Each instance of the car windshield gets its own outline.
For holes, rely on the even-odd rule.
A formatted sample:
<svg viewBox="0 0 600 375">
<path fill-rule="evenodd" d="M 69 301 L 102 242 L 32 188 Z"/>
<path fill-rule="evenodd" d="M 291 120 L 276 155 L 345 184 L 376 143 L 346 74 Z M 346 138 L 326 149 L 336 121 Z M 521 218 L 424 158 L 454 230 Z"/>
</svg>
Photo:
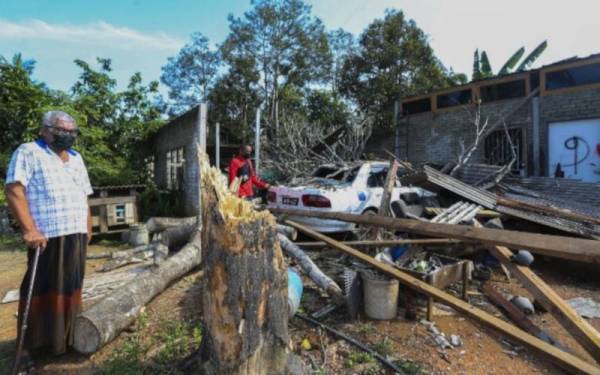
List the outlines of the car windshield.
<svg viewBox="0 0 600 375">
<path fill-rule="evenodd" d="M 361 166 L 358 166 L 353 168 L 341 167 L 330 165 L 324 165 L 326 166 L 321 166 L 313 173 L 312 177 L 319 178 L 323 178 L 340 181 L 341 182 L 352 183 L 356 177 Z"/>
</svg>

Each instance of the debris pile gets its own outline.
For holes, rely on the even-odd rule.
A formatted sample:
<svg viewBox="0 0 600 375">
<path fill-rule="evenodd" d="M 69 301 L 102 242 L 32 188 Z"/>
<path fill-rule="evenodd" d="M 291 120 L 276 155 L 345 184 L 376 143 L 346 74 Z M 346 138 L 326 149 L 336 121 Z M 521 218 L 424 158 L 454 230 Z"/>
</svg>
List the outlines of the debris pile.
<svg viewBox="0 0 600 375">
<path fill-rule="evenodd" d="M 304 210 L 288 207 L 268 207 L 283 223 L 320 242 L 305 242 L 297 244 L 306 248 L 328 247 L 344 254 L 336 261 L 322 261 L 323 255 L 316 256 L 315 267 L 329 265 L 325 272 L 341 280 L 348 316 L 353 320 L 361 313 L 361 301 L 373 303 L 365 294 L 371 292 L 364 287 L 366 274 L 376 274 L 383 280 L 399 281 L 401 287 L 394 303 L 399 305 L 407 318 L 413 305 L 425 299 L 427 319 L 422 319 L 442 358 L 448 361 L 446 350 L 457 347 L 465 348 L 462 338 L 456 333 L 447 336 L 435 326 L 434 300 L 498 332 L 511 341 L 510 353 L 515 356 L 523 346 L 540 354 L 568 372 L 600 373 L 600 334 L 583 318 L 598 317 L 598 302 L 582 298 L 565 301 L 529 267 L 536 265 L 536 254 L 593 265 L 600 264 L 600 206 L 598 185 L 568 181 L 555 181 L 554 186 L 562 184 L 577 192 L 570 201 L 560 189 L 555 189 L 548 195 L 537 189 L 553 184 L 548 178 L 526 178 L 488 173 L 499 168 L 483 166 L 478 170 L 469 164 L 454 177 L 430 166 L 412 171 L 399 179 L 403 186 L 415 186 L 435 192 L 442 206 L 422 206 L 421 215 L 408 215 L 402 209 L 407 205 L 402 196 L 390 198 L 388 210 L 380 210 L 380 215 L 359 215 L 328 210 Z M 319 232 L 318 220 L 348 222 L 377 229 L 369 232 L 371 237 L 352 241 L 341 241 Z M 541 314 L 551 314 L 590 356 L 582 358 L 537 325 L 532 319 Z M 498 291 L 490 282 L 496 269 L 501 270 L 509 284 L 514 277 L 532 298 Z M 391 194 L 391 185 L 385 181 L 382 202 Z M 469 303 L 473 294 L 478 295 L 480 309 Z M 586 193 L 595 195 L 586 206 L 582 201 Z M 428 242 L 430 237 L 445 238 L 445 243 Z M 369 249 L 367 253 L 354 247 Z M 373 307 L 362 305 L 365 310 Z"/>
</svg>

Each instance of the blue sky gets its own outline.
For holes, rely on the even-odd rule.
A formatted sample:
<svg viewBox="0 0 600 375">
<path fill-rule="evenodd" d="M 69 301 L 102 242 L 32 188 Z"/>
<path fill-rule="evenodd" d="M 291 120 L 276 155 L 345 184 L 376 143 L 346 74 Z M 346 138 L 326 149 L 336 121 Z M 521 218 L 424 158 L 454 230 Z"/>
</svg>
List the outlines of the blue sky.
<svg viewBox="0 0 600 375">
<path fill-rule="evenodd" d="M 68 89 L 80 74 L 73 61 L 76 57 L 93 63 L 96 56 L 113 58 L 114 75 L 122 88 L 134 72 L 140 71 L 145 81 L 159 78 L 161 66 L 184 45 L 193 31 L 200 31 L 214 44 L 221 42 L 228 33 L 227 15 L 231 13 L 238 17 L 250 8 L 250 0 L 54 0 L 0 0 L 0 54 L 8 57 L 17 52 L 38 61 L 35 77 L 58 89 Z M 436 54 L 444 64 L 458 72 L 470 73 L 474 48 L 486 49 L 495 70 L 519 47 L 524 45 L 528 51 L 547 38 L 549 46 L 537 65 L 541 65 L 577 55 L 582 56 L 600 52 L 600 44 L 596 41 L 600 32 L 600 0 L 545 1 L 539 0 L 329 0 L 307 0 L 313 7 L 313 14 L 322 19 L 328 29 L 344 28 L 358 36 L 373 19 L 382 17 L 386 8 L 401 9 L 427 33 Z"/>
</svg>

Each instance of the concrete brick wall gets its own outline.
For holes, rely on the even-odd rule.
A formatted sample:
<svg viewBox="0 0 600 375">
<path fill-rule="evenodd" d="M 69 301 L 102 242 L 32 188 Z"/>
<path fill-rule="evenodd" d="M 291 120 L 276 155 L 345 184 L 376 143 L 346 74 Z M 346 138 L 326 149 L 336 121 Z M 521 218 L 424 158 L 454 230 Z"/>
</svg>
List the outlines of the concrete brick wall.
<svg viewBox="0 0 600 375">
<path fill-rule="evenodd" d="M 549 146 L 548 139 L 548 127 L 550 123 L 555 122 L 581 120 L 587 119 L 600 118 L 600 88 L 590 90 L 581 90 L 545 95 L 540 101 L 540 160 L 542 175 L 548 176 L 554 171 L 547 171 L 548 158 L 547 158 Z"/>
<path fill-rule="evenodd" d="M 466 147 L 473 143 L 475 131 L 472 121 L 476 107 L 472 106 L 435 113 L 425 113 L 406 116 L 400 120 L 400 157 L 416 164 L 427 162 L 443 165 L 449 161 L 455 161 L 460 153 L 460 142 L 462 139 Z M 600 89 L 582 89 L 547 95 L 539 98 L 540 113 L 540 155 L 541 175 L 548 176 L 547 165 L 548 143 L 548 124 L 553 122 L 600 118 Z M 533 125 L 531 100 L 506 119 L 506 115 L 522 102 L 522 98 L 483 104 L 481 108 L 481 118 L 493 123 L 504 117 L 509 128 L 521 128 L 525 131 L 527 172 L 533 174 Z M 394 151 L 395 133 L 392 128 L 375 130 L 367 145 L 365 152 L 378 157 L 388 158 L 384 150 Z M 483 144 L 473 156 L 472 161 L 476 163 L 483 162 Z"/>
<path fill-rule="evenodd" d="M 175 121 L 168 124 L 159 130 L 155 136 L 153 145 L 155 162 L 155 182 L 160 189 L 167 189 L 167 163 L 166 156 L 168 151 L 183 147 L 185 164 L 184 169 L 184 201 L 186 214 L 191 215 L 197 214 L 198 210 L 198 167 L 196 151 L 196 122 L 195 111 L 179 118 Z"/>
<path fill-rule="evenodd" d="M 428 162 L 442 165 L 450 161 L 456 161 L 461 152 L 461 140 L 467 149 L 475 140 L 476 129 L 474 122 L 477 106 L 468 106 L 437 113 L 425 113 L 408 116 L 403 118 L 400 123 L 400 157 L 416 164 Z M 367 145 L 366 152 L 386 158 L 385 149 L 394 152 L 394 129 L 376 129 Z M 481 126 L 487 120 L 490 125 L 495 123 L 509 112 L 518 104 L 521 100 L 507 100 L 499 102 L 481 105 Z M 507 119 L 507 127 L 521 127 L 528 126 L 531 122 L 531 106 L 525 106 Z M 472 155 L 473 162 L 483 162 L 483 147 L 481 147 Z"/>
</svg>

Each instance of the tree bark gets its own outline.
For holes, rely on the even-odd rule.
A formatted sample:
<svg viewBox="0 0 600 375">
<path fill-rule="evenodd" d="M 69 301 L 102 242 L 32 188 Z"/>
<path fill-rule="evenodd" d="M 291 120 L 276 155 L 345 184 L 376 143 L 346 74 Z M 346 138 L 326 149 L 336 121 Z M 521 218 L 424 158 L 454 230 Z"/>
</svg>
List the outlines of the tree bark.
<svg viewBox="0 0 600 375">
<path fill-rule="evenodd" d="M 291 240 L 294 241 L 297 239 L 298 233 L 296 229 L 281 224 L 277 224 L 276 226 L 277 232 L 284 235 Z"/>
<path fill-rule="evenodd" d="M 144 225 L 150 234 L 163 231 L 166 229 L 174 227 L 192 225 L 196 224 L 197 220 L 196 215 L 191 217 L 180 218 L 170 217 L 153 217 L 147 220 Z"/>
<path fill-rule="evenodd" d="M 216 170 L 208 168 L 204 163 L 202 170 L 202 210 L 203 236 L 205 243 L 202 268 L 204 272 L 203 285 L 203 314 L 204 336 L 200 356 L 202 374 L 240 375 L 284 374 L 288 355 L 288 340 L 287 270 L 277 236 L 275 220 L 268 212 L 254 212 L 250 203 L 233 196 L 221 181 Z"/>
<path fill-rule="evenodd" d="M 163 262 L 160 266 L 137 277 L 114 293 L 108 296 L 78 316 L 75 321 L 74 328 L 74 348 L 79 352 L 85 354 L 93 353 L 112 340 L 124 329 L 134 322 L 142 307 L 144 306 L 171 283 L 181 277 L 200 264 L 201 256 L 200 233 L 196 232 L 189 243 L 175 255 Z"/>
</svg>

